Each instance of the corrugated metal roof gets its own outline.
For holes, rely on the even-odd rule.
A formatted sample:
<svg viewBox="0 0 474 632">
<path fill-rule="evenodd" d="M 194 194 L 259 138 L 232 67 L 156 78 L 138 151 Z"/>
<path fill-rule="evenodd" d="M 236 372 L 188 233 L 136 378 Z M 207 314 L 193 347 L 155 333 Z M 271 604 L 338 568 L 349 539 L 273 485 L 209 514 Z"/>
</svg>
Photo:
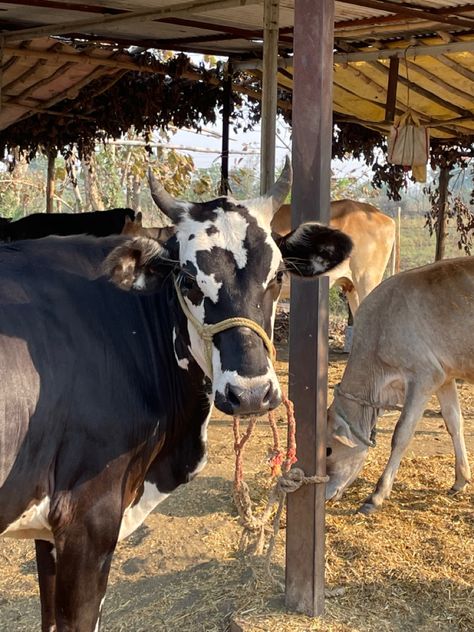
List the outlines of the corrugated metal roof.
<svg viewBox="0 0 474 632">
<path fill-rule="evenodd" d="M 93 42 L 110 42 L 123 49 L 132 44 L 139 46 L 256 58 L 262 54 L 263 0 L 162 0 L 12 0 L 1 4 L 0 16 L 6 47 L 20 49 L 22 40 L 28 39 L 30 48 L 53 45 L 44 36 L 59 33 Z M 416 39 L 419 48 L 434 42 L 465 41 L 471 43 L 469 51 L 428 57 L 423 55 L 400 65 L 400 81 L 396 105 L 400 111 L 409 104 L 434 126 L 434 134 L 472 133 L 473 103 L 469 96 L 474 94 L 474 56 L 471 51 L 474 34 L 474 6 L 470 1 L 448 0 L 418 0 L 411 2 L 392 0 L 347 0 L 335 2 L 335 50 L 348 52 L 374 50 L 368 47 L 410 47 Z M 26 113 L 28 104 L 40 108 L 43 101 L 51 105 L 74 85 L 84 85 L 89 75 L 95 78 L 94 73 L 113 73 L 112 69 L 71 64 L 60 77 L 61 64 L 56 66 L 50 61 L 17 58 L 14 64 L 6 54 L 3 61 L 4 75 L 3 107 L 0 117 L 0 128 Z M 388 69 L 388 61 L 372 60 L 335 64 L 334 104 L 336 114 L 383 129 Z M 294 0 L 280 0 L 280 51 L 285 54 L 291 53 L 293 45 Z M 282 73 L 280 77 L 282 87 L 291 88 L 291 80 Z M 411 81 L 410 97 L 405 85 Z M 55 77 L 47 82 L 48 71 Z M 34 88 L 35 80 L 41 84 Z"/>
</svg>

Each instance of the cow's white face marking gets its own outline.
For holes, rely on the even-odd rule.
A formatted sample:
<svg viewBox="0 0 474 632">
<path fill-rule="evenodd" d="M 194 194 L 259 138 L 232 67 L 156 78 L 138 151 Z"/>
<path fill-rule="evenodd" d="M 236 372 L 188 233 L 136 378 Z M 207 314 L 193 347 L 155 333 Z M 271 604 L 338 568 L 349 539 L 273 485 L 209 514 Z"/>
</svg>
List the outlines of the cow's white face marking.
<svg viewBox="0 0 474 632">
<path fill-rule="evenodd" d="M 198 221 L 187 215 L 179 224 L 177 230 L 177 236 L 180 243 L 180 259 L 182 264 L 190 261 L 198 268 L 196 258 L 197 252 L 202 251 L 210 252 L 213 248 L 225 249 L 233 254 L 238 269 L 244 268 L 247 262 L 247 250 L 244 243 L 248 226 L 248 222 L 240 213 L 231 211 L 226 212 L 222 209 L 215 209 L 216 218 L 212 220 Z M 204 279 L 204 274 L 199 285 L 204 293 L 207 288 L 200 286 Z"/>
<path fill-rule="evenodd" d="M 54 543 L 54 539 L 48 519 L 50 508 L 50 500 L 49 496 L 45 496 L 41 501 L 23 512 L 21 516 L 7 527 L 0 535 L 7 537 L 22 539 L 42 539 Z"/>
<path fill-rule="evenodd" d="M 137 504 L 132 504 L 126 508 L 123 515 L 120 529 L 118 539 L 120 541 L 125 538 L 133 532 L 140 526 L 155 507 L 166 498 L 169 494 L 160 492 L 157 488 L 155 484 L 145 481 L 143 493 Z"/>
</svg>

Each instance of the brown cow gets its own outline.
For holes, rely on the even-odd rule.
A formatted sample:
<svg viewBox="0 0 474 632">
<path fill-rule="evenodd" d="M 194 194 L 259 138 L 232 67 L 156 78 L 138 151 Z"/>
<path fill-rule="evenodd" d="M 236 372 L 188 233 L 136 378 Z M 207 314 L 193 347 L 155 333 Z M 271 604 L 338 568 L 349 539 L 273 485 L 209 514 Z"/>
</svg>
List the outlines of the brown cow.
<svg viewBox="0 0 474 632">
<path fill-rule="evenodd" d="M 350 236 L 353 242 L 353 248 L 351 256 L 328 274 L 330 286 L 336 284 L 342 287 L 347 296 L 351 311 L 354 315 L 361 302 L 381 281 L 393 247 L 395 238 L 395 222 L 372 205 L 346 199 L 331 202 L 330 217 L 330 226 L 343 232 Z M 287 235 L 291 230 L 291 205 L 283 205 L 275 215 L 272 222 L 272 230 L 281 235 Z"/>
<path fill-rule="evenodd" d="M 142 223 L 142 212 L 137 212 L 134 220 L 126 218 L 124 226 L 121 233 L 123 235 L 131 237 L 146 237 L 154 239 L 160 243 L 164 243 L 170 238 L 174 231 L 174 226 L 158 227 L 144 227 Z"/>
</svg>

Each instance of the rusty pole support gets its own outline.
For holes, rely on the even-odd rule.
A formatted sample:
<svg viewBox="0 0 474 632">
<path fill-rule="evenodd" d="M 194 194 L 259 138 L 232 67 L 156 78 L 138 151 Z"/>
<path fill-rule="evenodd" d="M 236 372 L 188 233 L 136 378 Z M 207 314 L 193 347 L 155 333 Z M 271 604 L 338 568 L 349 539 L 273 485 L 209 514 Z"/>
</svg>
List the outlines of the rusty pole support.
<svg viewBox="0 0 474 632">
<path fill-rule="evenodd" d="M 263 57 L 262 104 L 261 129 L 260 191 L 263 195 L 274 183 L 275 171 L 275 149 L 277 102 L 278 42 L 279 0 L 264 0 L 264 34 Z"/>
<path fill-rule="evenodd" d="M 295 0 L 293 120 L 293 158 L 294 176 L 292 202 L 292 226 L 308 220 L 319 220 L 328 224 L 330 205 L 330 173 L 332 130 L 332 87 L 334 0 Z M 324 475 L 326 468 L 326 436 L 328 325 L 328 278 L 305 283 L 297 279 L 291 282 L 290 355 L 289 377 L 290 397 L 294 400 L 297 423 L 297 445 L 298 465 L 309 475 Z M 286 603 L 289 608 L 313 616 L 322 615 L 324 611 L 325 518 L 325 486 L 320 484 L 307 486 L 288 496 L 288 511 L 286 551 Z"/>
<path fill-rule="evenodd" d="M 387 96 L 385 110 L 385 121 L 388 123 L 393 123 L 395 117 L 396 107 L 396 98 L 398 81 L 399 65 L 400 60 L 398 56 L 390 57 L 387 91 Z"/>
</svg>

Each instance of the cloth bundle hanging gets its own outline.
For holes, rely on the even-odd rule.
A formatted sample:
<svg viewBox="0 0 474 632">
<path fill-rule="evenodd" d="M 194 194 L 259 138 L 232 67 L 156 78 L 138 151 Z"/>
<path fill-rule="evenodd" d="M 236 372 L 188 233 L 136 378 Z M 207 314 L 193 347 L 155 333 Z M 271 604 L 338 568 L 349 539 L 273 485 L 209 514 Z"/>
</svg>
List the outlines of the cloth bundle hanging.
<svg viewBox="0 0 474 632">
<path fill-rule="evenodd" d="M 407 170 L 411 168 L 413 176 L 416 181 L 422 182 L 426 182 L 426 169 L 429 156 L 429 128 L 421 124 L 417 116 L 412 110 L 408 109 L 391 128 L 388 140 L 388 154 L 387 158 L 390 163 L 404 166 Z"/>
</svg>

